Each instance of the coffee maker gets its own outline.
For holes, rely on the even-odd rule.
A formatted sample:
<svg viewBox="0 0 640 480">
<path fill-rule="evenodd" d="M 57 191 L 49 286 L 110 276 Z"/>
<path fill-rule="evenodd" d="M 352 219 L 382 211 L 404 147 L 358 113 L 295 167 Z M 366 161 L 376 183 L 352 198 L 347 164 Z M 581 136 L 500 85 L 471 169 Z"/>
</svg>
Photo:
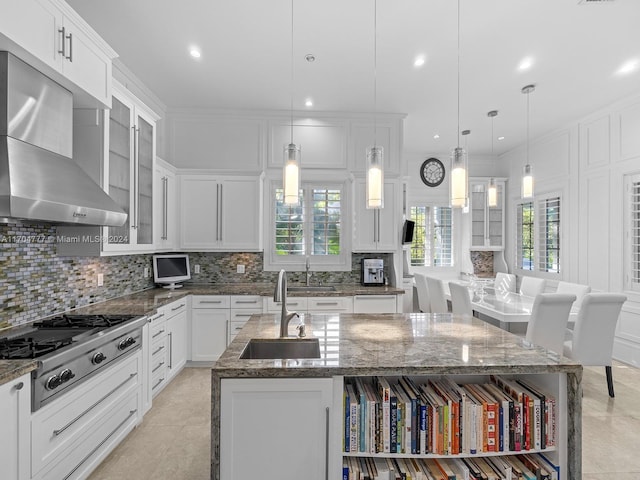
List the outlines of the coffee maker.
<svg viewBox="0 0 640 480">
<path fill-rule="evenodd" d="M 369 285 L 384 285 L 385 280 L 384 275 L 384 259 L 375 259 L 371 258 L 369 259 L 362 259 L 361 280 L 362 285 L 368 286 Z"/>
</svg>

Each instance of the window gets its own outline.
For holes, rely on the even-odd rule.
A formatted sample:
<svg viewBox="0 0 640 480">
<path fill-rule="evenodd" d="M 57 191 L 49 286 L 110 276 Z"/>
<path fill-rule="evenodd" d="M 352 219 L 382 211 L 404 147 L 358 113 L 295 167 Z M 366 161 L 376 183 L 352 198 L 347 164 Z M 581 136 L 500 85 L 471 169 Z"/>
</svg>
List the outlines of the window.
<svg viewBox="0 0 640 480">
<path fill-rule="evenodd" d="M 560 273 L 560 202 L 560 196 L 547 196 L 538 199 L 534 202 L 524 202 L 517 205 L 516 217 L 516 268 L 527 271 L 536 271 L 556 274 Z"/>
<path fill-rule="evenodd" d="M 300 205 L 284 205 L 283 200 L 283 191 L 279 183 L 273 181 L 271 185 L 271 195 L 269 214 L 273 220 L 267 233 L 272 254 L 265 258 L 265 270 L 285 268 L 292 270 L 304 269 L 307 255 L 312 258 L 311 263 L 312 267 L 317 266 L 327 270 L 344 270 L 351 267 L 349 249 L 343 231 L 348 231 L 343 213 L 347 208 L 344 184 L 330 185 L 323 183 L 305 183 L 300 191 Z"/>
<path fill-rule="evenodd" d="M 410 210 L 410 219 L 415 221 L 414 238 L 410 248 L 411 266 L 423 266 L 446 267 L 453 266 L 452 237 L 452 211 L 451 207 L 429 206 L 412 206 Z"/>
<path fill-rule="evenodd" d="M 625 237 L 625 244 L 626 288 L 630 290 L 640 291 L 640 174 L 625 176 L 626 196 L 625 203 L 626 207 L 625 220 L 627 231 Z"/>
</svg>

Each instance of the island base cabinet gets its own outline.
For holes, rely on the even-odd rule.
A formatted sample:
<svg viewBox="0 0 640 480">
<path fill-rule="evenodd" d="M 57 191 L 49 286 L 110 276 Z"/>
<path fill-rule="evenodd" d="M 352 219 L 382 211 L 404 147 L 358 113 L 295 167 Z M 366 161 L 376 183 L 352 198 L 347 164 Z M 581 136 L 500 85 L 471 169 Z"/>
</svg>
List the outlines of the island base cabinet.
<svg viewBox="0 0 640 480">
<path fill-rule="evenodd" d="M 193 296 L 192 300 L 191 321 L 191 345 L 190 360 L 196 362 L 211 362 L 216 361 L 226 348 L 228 335 L 227 330 L 230 318 L 230 297 L 222 295 L 215 296 Z"/>
<path fill-rule="evenodd" d="M 261 479 L 295 480 L 323 480 L 340 478 L 339 432 L 331 422 L 332 411 L 341 409 L 341 387 L 337 388 L 338 398 L 334 400 L 334 378 L 281 378 L 263 379 L 222 379 L 220 395 L 220 465 L 219 478 L 214 470 L 213 478 L 240 480 Z"/>
<path fill-rule="evenodd" d="M 31 374 L 25 374 L 13 381 L 0 385 L 0 423 L 2 430 L 2 435 L 0 439 L 0 463 L 2 470 L 0 477 L 21 480 L 30 479 L 29 468 L 29 448 L 30 444 L 29 423 L 31 408 Z"/>
</svg>

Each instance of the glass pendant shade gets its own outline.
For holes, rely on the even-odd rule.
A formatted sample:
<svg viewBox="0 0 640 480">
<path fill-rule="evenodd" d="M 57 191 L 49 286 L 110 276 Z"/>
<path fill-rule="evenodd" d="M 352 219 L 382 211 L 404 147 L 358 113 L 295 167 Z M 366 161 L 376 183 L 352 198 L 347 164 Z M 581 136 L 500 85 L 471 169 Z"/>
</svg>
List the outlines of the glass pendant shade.
<svg viewBox="0 0 640 480">
<path fill-rule="evenodd" d="M 300 176 L 299 172 L 300 168 L 300 149 L 297 145 L 290 143 L 284 147 L 284 158 L 285 166 L 283 172 L 284 203 L 288 205 L 299 205 Z"/>
<path fill-rule="evenodd" d="M 494 178 L 491 178 L 489 182 L 488 188 L 487 191 L 487 203 L 488 207 L 496 207 L 497 205 L 497 186 Z"/>
<path fill-rule="evenodd" d="M 521 195 L 523 199 L 532 198 L 534 195 L 534 183 L 532 169 L 531 165 L 528 164 L 523 167 L 522 188 Z"/>
<path fill-rule="evenodd" d="M 380 209 L 384 207 L 383 188 L 383 147 L 375 146 L 367 149 L 367 166 L 366 189 L 366 209 Z"/>
<path fill-rule="evenodd" d="M 467 179 L 468 175 L 467 154 L 461 147 L 455 147 L 451 156 L 452 167 L 451 174 L 451 207 L 463 208 L 467 205 L 468 195 L 468 183 Z"/>
</svg>

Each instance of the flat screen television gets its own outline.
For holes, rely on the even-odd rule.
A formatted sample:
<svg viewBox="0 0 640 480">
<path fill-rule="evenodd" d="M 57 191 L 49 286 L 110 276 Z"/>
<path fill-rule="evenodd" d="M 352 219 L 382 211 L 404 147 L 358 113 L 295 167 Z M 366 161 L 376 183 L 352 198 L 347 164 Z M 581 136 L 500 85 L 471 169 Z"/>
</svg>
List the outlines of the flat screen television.
<svg viewBox="0 0 640 480">
<path fill-rule="evenodd" d="M 154 255 L 153 260 L 154 282 L 157 284 L 167 284 L 162 288 L 175 289 L 183 286 L 179 283 L 191 279 L 190 273 L 189 258 L 187 254 L 164 254 L 162 255 Z"/>
<path fill-rule="evenodd" d="M 411 220 L 405 220 L 404 222 L 402 234 L 402 245 L 411 244 L 413 241 L 415 222 Z"/>
</svg>

